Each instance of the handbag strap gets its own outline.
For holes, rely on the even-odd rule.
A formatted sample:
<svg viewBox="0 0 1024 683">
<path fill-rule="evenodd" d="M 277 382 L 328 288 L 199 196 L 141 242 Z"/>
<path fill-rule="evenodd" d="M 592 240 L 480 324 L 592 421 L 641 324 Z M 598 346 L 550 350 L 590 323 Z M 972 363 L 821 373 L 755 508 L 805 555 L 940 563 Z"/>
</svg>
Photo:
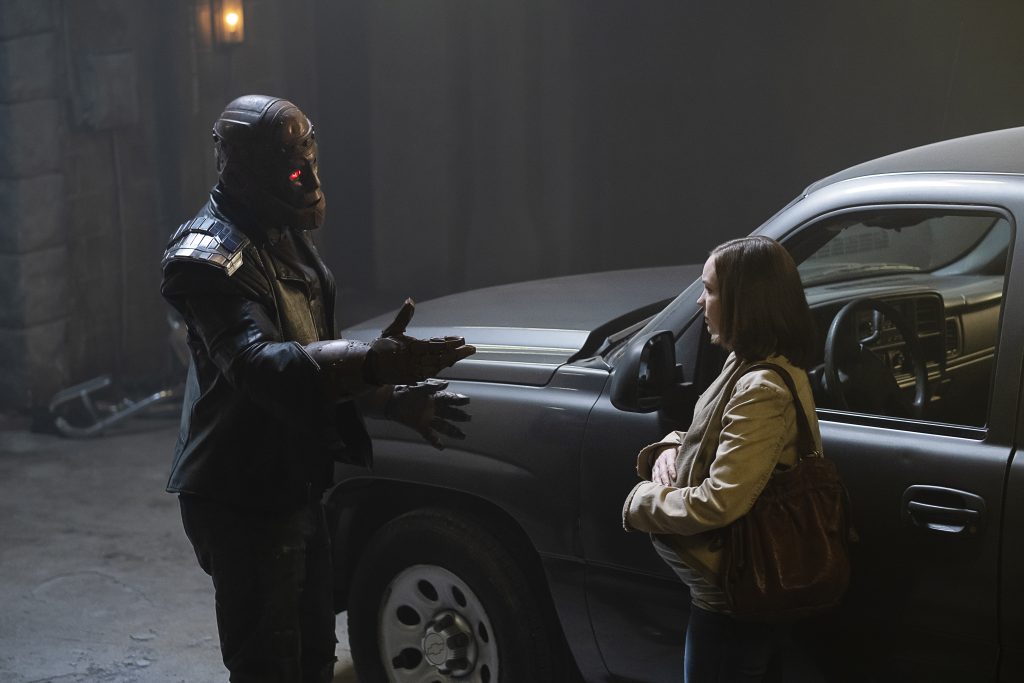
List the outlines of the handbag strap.
<svg viewBox="0 0 1024 683">
<path fill-rule="evenodd" d="M 798 439 L 797 443 L 798 457 L 802 459 L 805 454 L 820 454 L 820 450 L 816 447 L 811 428 L 792 378 L 788 371 L 775 363 L 761 362 L 748 367 L 744 373 L 757 369 L 764 368 L 773 370 L 781 377 L 791 393 L 796 411 L 796 416 L 798 431 Z"/>
</svg>

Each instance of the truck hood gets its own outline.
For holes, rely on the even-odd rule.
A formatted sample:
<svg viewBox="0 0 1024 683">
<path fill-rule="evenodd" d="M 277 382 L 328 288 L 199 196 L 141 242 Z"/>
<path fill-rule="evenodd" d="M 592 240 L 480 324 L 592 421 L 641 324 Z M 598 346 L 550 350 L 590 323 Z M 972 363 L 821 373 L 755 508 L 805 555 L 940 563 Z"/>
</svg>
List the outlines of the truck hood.
<svg viewBox="0 0 1024 683">
<path fill-rule="evenodd" d="M 654 314 L 702 273 L 700 264 L 600 272 L 530 281 L 478 289 L 417 303 L 414 317 L 407 331 L 410 336 L 424 338 L 451 335 L 462 336 L 478 349 L 475 355 L 442 372 L 442 378 L 498 381 L 544 385 L 557 367 L 582 351 L 596 350 L 606 337 Z M 370 341 L 395 317 L 393 311 L 353 326 L 343 334 L 346 338 Z"/>
</svg>

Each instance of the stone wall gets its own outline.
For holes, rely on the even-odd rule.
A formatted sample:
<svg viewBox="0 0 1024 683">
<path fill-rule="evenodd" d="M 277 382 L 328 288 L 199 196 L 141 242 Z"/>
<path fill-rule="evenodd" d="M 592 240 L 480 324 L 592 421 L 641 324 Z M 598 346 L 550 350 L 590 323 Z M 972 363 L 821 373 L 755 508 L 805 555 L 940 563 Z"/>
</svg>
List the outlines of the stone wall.
<svg viewBox="0 0 1024 683">
<path fill-rule="evenodd" d="M 245 43 L 234 47 L 216 46 L 199 15 L 206 1 L 121 0 L 0 0 L 0 302 L 0 412 L 34 412 L 42 418 L 55 391 L 106 374 L 114 380 L 108 399 L 140 395 L 180 380 L 183 371 L 168 345 L 167 307 L 159 295 L 159 260 L 168 234 L 198 209 L 215 179 L 209 132 L 212 121 L 230 99 L 247 92 L 264 92 L 294 98 L 315 118 L 313 52 L 311 7 L 311 1 L 247 0 Z"/>
<path fill-rule="evenodd" d="M 1013 33 L 1024 19 L 1020 0 L 994 0 L 983 13 L 968 0 L 910 0 L 874 6 L 839 2 L 806 13 L 798 3 L 757 4 L 742 13 L 710 3 L 549 2 L 545 0 L 492 0 L 475 3 L 351 0 L 245 0 L 246 42 L 233 48 L 213 44 L 199 15 L 207 0 L 0 0 L 0 412 L 42 410 L 58 389 L 109 373 L 121 395 L 143 392 L 181 378 L 167 343 L 166 308 L 159 295 L 159 260 L 166 237 L 201 205 L 215 179 L 209 127 L 226 102 L 250 91 L 280 95 L 296 101 L 317 125 L 328 210 L 319 244 L 338 278 L 343 318 L 353 322 L 378 301 L 422 299 L 460 289 L 575 272 L 701 261 L 713 244 L 749 231 L 812 180 L 858 161 L 942 138 L 1019 124 L 1024 44 Z"/>
<path fill-rule="evenodd" d="M 111 374 L 124 391 L 145 377 L 158 373 L 166 355 L 166 322 L 158 292 L 160 247 L 167 228 L 161 225 L 161 208 L 165 202 L 158 183 L 155 138 L 155 101 L 148 65 L 157 37 L 148 5 L 130 0 L 78 0 L 59 4 L 65 70 L 65 107 L 68 113 L 68 131 L 64 147 L 65 197 L 67 219 L 68 281 L 72 284 L 68 298 L 68 344 L 66 350 L 69 383 L 79 382 L 100 374 Z"/>
<path fill-rule="evenodd" d="M 59 45 L 59 17 L 54 3 L 47 0 L 3 0 L 0 4 L 0 302 L 0 406 L 23 408 L 39 405 L 64 384 L 70 374 L 65 350 L 68 330 L 69 255 L 63 150 L 66 130 Z"/>
<path fill-rule="evenodd" d="M 106 374 L 115 381 L 107 399 L 136 395 L 175 381 L 179 372 L 169 347 L 165 305 L 159 295 L 159 260 L 166 237 L 182 219 L 183 188 L 208 187 L 208 151 L 179 144 L 190 112 L 201 108 L 187 97 L 197 73 L 197 40 L 191 40 L 193 3 L 136 2 L 132 0 L 0 0 L 0 298 L 0 411 L 33 412 L 42 416 L 55 391 Z M 207 95 L 222 105 L 224 94 Z"/>
</svg>

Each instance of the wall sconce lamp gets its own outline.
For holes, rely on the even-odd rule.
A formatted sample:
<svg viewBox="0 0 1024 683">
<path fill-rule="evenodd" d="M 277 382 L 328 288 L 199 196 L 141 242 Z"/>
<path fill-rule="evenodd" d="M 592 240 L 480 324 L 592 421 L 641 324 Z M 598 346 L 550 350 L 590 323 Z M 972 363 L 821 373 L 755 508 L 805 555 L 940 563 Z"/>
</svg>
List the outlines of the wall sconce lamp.
<svg viewBox="0 0 1024 683">
<path fill-rule="evenodd" d="M 210 0 L 210 17 L 215 44 L 225 46 L 236 45 L 244 42 L 244 13 L 242 0 Z"/>
</svg>

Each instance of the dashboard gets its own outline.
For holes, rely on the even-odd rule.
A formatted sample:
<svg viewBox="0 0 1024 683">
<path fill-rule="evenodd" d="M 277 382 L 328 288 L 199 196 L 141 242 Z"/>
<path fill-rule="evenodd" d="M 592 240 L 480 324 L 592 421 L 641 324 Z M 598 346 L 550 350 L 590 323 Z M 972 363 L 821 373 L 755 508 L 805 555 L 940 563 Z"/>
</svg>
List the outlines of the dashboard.
<svg viewBox="0 0 1024 683">
<path fill-rule="evenodd" d="M 987 411 L 998 336 L 1003 277 L 967 275 L 941 276 L 922 273 L 868 279 L 808 287 L 807 297 L 818 326 L 822 350 L 829 329 L 837 313 L 849 302 L 864 298 L 881 301 L 895 308 L 918 337 L 928 376 L 928 402 L 924 419 L 983 427 Z M 856 311 L 845 332 L 855 337 L 893 376 L 901 390 L 909 396 L 913 393 L 915 378 L 907 344 L 891 319 L 875 310 Z"/>
</svg>

